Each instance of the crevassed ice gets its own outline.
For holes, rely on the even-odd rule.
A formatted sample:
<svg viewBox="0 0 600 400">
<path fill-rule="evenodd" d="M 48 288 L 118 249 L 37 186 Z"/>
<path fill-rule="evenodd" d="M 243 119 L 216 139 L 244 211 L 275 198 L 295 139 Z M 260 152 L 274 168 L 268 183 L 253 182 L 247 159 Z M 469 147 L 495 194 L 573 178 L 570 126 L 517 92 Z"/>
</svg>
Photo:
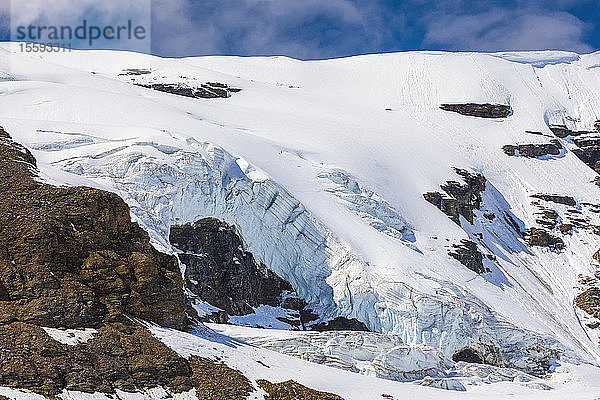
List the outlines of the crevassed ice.
<svg viewBox="0 0 600 400">
<path fill-rule="evenodd" d="M 544 340 L 531 333 L 500 320 L 483 304 L 464 290 L 450 282 L 443 282 L 444 289 L 434 295 L 421 293 L 401 282 L 390 282 L 374 274 L 365 263 L 340 241 L 282 186 L 260 174 L 258 181 L 248 177 L 240 167 L 256 172 L 249 166 L 220 148 L 207 143 L 199 143 L 192 139 L 187 141 L 196 151 L 164 149 L 151 143 L 124 145 L 100 154 L 71 158 L 56 163 L 61 169 L 104 182 L 109 181 L 130 206 L 135 219 L 149 232 L 153 243 L 162 250 L 173 252 L 168 241 L 169 227 L 173 224 L 192 222 L 204 217 L 213 216 L 235 225 L 243 238 L 246 246 L 258 259 L 283 278 L 325 319 L 340 315 L 361 320 L 373 331 L 398 334 L 406 344 L 424 343 L 450 355 L 458 349 L 473 343 L 482 343 L 491 345 L 507 365 L 526 368 L 537 360 L 531 353 L 545 355 L 549 346 L 558 346 L 554 340 Z M 338 195 L 347 200 L 349 209 L 361 212 L 384 225 L 384 232 L 397 232 L 400 240 L 410 240 L 411 233 L 398 214 L 383 200 L 339 170 L 321 176 L 336 184 Z M 148 146 L 159 153 L 148 151 Z"/>
</svg>

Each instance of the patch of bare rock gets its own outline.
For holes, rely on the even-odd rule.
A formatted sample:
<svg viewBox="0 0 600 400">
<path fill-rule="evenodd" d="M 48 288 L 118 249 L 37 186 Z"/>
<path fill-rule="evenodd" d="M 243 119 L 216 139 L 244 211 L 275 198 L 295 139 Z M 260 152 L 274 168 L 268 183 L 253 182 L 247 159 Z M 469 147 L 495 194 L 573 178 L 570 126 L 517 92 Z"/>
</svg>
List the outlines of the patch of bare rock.
<svg viewBox="0 0 600 400">
<path fill-rule="evenodd" d="M 504 118 L 510 115 L 511 111 L 511 107 L 507 105 L 486 103 L 482 104 L 474 103 L 465 103 L 463 104 L 441 104 L 440 107 L 443 110 L 458 113 L 462 115 L 483 118 Z"/>
<path fill-rule="evenodd" d="M 258 380 L 257 382 L 263 390 L 267 392 L 266 400 L 343 400 L 343 398 L 337 395 L 308 388 L 295 381 L 291 380 L 275 384 L 265 380 Z"/>
<path fill-rule="evenodd" d="M 215 82 L 207 82 L 196 86 L 192 86 L 182 83 L 155 83 L 151 84 L 137 83 L 135 85 L 163 92 L 185 97 L 209 99 L 220 98 L 227 98 L 231 96 L 231 93 L 236 93 L 242 90 L 240 89 L 231 87 L 226 84 Z"/>
<path fill-rule="evenodd" d="M 546 156 L 557 156 L 561 154 L 562 146 L 559 141 L 555 139 L 550 142 L 552 143 L 535 144 L 506 145 L 502 147 L 503 151 L 510 156 L 516 156 L 517 154 L 523 157 L 530 158 L 536 158 Z"/>
</svg>

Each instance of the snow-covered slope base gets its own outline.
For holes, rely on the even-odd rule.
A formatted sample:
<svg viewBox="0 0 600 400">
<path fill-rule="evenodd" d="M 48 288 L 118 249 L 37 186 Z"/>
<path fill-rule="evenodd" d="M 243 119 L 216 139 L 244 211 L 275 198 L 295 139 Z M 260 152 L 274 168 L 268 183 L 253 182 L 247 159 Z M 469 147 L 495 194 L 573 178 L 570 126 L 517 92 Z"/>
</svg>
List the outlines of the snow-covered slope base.
<svg viewBox="0 0 600 400">
<path fill-rule="evenodd" d="M 550 381 L 523 377 L 502 375 L 487 366 L 462 363 L 461 377 L 451 379 L 437 378 L 428 378 L 415 382 L 401 382 L 362 375 L 292 357 L 258 347 L 230 337 L 201 328 L 196 333 L 188 333 L 147 324 L 151 333 L 183 357 L 197 356 L 221 362 L 241 373 L 251 381 L 254 389 L 247 399 L 254 400 L 265 399 L 266 392 L 255 382 L 260 378 L 276 383 L 293 380 L 309 388 L 337 395 L 346 400 L 372 400 L 387 399 L 398 400 L 407 398 L 423 400 L 446 399 L 480 399 L 484 396 L 490 399 L 504 399 L 508 396 L 524 399 L 557 399 L 589 400 L 597 398 L 600 388 L 595 369 L 588 365 L 577 365 L 565 364 L 556 372 Z M 181 393 L 174 393 L 161 387 L 133 392 L 118 391 L 113 395 L 65 390 L 57 397 L 66 400 L 184 400 L 207 399 L 198 395 L 195 389 Z M 43 396 L 24 390 L 0 387 L 0 395 L 16 400 L 45 400 Z M 272 331 L 268 334 L 273 338 L 286 338 L 287 332 Z M 443 390 L 438 387 L 458 388 L 467 386 L 468 391 Z"/>
<path fill-rule="evenodd" d="M 373 331 L 397 334 L 406 345 L 424 344 L 439 350 L 448 358 L 468 345 L 488 362 L 540 374 L 552 369 L 556 358 L 597 365 L 600 358 L 597 337 L 581 324 L 572 302 L 578 294 L 579 276 L 592 276 L 598 267 L 591 257 L 600 247 L 598 204 L 600 188 L 592 183 L 597 174 L 576 156 L 571 135 L 555 136 L 549 128 L 559 126 L 572 131 L 594 131 L 600 112 L 600 53 L 582 56 L 568 53 L 464 54 L 422 52 L 364 56 L 335 60 L 303 62 L 281 57 L 263 58 L 209 57 L 170 60 L 132 53 L 99 52 L 29 55 L 8 44 L 0 47 L 0 123 L 35 154 L 46 180 L 59 184 L 84 184 L 118 192 L 132 208 L 133 216 L 150 234 L 156 247 L 174 253 L 168 241 L 169 227 L 212 215 L 236 226 L 253 255 L 285 280 L 325 318 L 340 316 L 359 319 Z M 479 206 L 455 222 L 423 197 L 425 193 L 438 192 L 447 200 L 447 181 L 463 182 L 455 167 L 486 178 Z M 144 87 L 153 84 L 173 84 L 199 87 L 209 81 L 240 89 L 220 98 L 192 98 Z M 445 103 L 491 103 L 511 106 L 506 118 L 479 118 L 439 109 Z M 483 274 L 474 273 L 449 254 L 468 239 L 482 255 Z M 546 144 L 555 139 L 561 148 L 558 154 L 527 158 L 520 149 L 509 156 L 502 146 Z M 544 247 L 521 233 L 543 226 L 564 243 L 563 249 Z M 570 196 L 575 205 L 530 198 L 539 194 Z M 557 220 L 549 229 L 540 212 Z"/>
</svg>

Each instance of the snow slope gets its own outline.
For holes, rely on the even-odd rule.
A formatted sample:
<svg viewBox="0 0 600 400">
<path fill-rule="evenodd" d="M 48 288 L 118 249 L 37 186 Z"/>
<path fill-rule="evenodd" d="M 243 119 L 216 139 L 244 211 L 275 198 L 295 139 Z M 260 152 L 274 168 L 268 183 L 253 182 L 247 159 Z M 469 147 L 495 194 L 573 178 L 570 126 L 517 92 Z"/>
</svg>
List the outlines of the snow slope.
<svg viewBox="0 0 600 400">
<path fill-rule="evenodd" d="M 451 391 L 409 383 L 399 382 L 362 375 L 302 360 L 261 348 L 221 334 L 209 331 L 197 332 L 193 334 L 147 324 L 153 335 L 175 350 L 178 354 L 186 358 L 194 355 L 224 362 L 230 367 L 240 371 L 253 382 L 258 379 L 266 379 L 272 382 L 280 382 L 292 379 L 311 388 L 338 394 L 346 400 L 375 400 L 387 398 L 392 400 L 411 399 L 425 400 L 446 399 L 479 399 L 483 396 L 490 399 L 504 399 L 509 396 L 521 399 L 558 399 L 589 400 L 597 398 L 600 388 L 595 369 L 588 366 L 564 365 L 551 382 L 546 381 L 552 389 L 541 389 L 532 382 L 503 382 L 473 386 L 467 391 Z M 192 400 L 197 398 L 195 389 L 175 395 L 160 387 L 133 393 L 117 391 L 116 395 L 108 395 L 101 393 L 87 393 L 65 390 L 58 397 L 65 400 L 171 400 Z M 44 397 L 27 391 L 0 387 L 0 395 L 17 400 L 44 400 Z M 265 392 L 256 385 L 256 391 L 250 395 L 248 399 L 264 399 Z"/>
<path fill-rule="evenodd" d="M 59 184 L 84 184 L 118 192 L 132 208 L 133 217 L 148 231 L 158 249 L 173 252 L 168 242 L 168 226 L 213 215 L 237 226 L 251 253 L 292 284 L 295 290 L 325 316 L 356 317 L 374 331 L 397 334 L 406 344 L 425 344 L 441 350 L 448 357 L 464 346 L 482 342 L 498 349 L 505 364 L 526 369 L 538 359 L 559 352 L 565 361 L 600 363 L 600 346 L 581 324 L 573 306 L 579 275 L 592 275 L 597 267 L 590 258 L 600 247 L 600 237 L 583 228 L 565 237 L 566 250 L 558 254 L 543 248 L 525 246 L 513 229 L 497 220 L 487 221 L 478 210 L 473 226 L 463 219 L 460 227 L 422 197 L 424 192 L 437 191 L 447 180 L 460 180 L 453 167 L 483 174 L 487 180 L 483 208 L 499 215 L 510 212 L 524 228 L 534 226 L 539 209 L 531 204 L 531 194 L 548 193 L 573 196 L 590 224 L 600 224 L 599 217 L 581 204 L 598 204 L 600 188 L 590 183 L 597 175 L 568 150 L 556 157 L 533 159 L 506 156 L 501 147 L 506 144 L 546 143 L 548 139 L 525 131 L 539 131 L 550 136 L 549 124 L 565 125 L 572 129 L 591 130 L 600 113 L 600 53 L 585 55 L 557 52 L 479 54 L 471 53 L 412 52 L 304 62 L 282 57 L 212 57 L 165 59 L 140 54 L 102 51 L 21 55 L 15 45 L 0 45 L 0 124 L 37 157 L 44 180 Z M 225 99 L 191 99 L 132 85 L 132 78 L 145 82 L 222 82 L 243 90 Z M 491 272 L 479 276 L 448 255 L 448 247 L 464 239 L 477 240 L 483 253 L 496 256 L 484 262 Z M 513 111 L 506 119 L 480 119 L 439 110 L 440 103 L 507 103 Z M 149 69 L 151 73 L 140 77 L 121 74 L 131 68 Z"/>
</svg>

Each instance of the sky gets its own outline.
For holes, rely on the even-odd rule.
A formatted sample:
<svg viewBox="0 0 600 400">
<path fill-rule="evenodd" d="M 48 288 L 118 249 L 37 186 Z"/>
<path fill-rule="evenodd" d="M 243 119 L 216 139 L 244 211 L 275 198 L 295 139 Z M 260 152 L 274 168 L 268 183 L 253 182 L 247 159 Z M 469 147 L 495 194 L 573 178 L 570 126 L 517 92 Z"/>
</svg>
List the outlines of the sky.
<svg viewBox="0 0 600 400">
<path fill-rule="evenodd" d="M 0 38 L 6 40 L 10 37 L 10 17 L 27 12 L 40 16 L 49 13 L 61 17 L 77 18 L 90 17 L 90 10 L 80 6 L 86 2 L 102 9 L 97 13 L 105 17 L 113 13 L 115 17 L 133 16 L 150 12 L 149 52 L 162 56 L 225 55 L 283 55 L 301 59 L 318 59 L 340 57 L 358 54 L 414 50 L 479 51 L 534 50 L 556 49 L 585 53 L 600 50 L 600 0 L 494 0 L 486 1 L 448 0 L 217 0 L 105 0 L 101 2 L 89 0 L 12 0 L 0 0 Z M 133 1 L 147 3 L 148 7 L 130 6 L 125 14 L 119 7 Z"/>
</svg>

